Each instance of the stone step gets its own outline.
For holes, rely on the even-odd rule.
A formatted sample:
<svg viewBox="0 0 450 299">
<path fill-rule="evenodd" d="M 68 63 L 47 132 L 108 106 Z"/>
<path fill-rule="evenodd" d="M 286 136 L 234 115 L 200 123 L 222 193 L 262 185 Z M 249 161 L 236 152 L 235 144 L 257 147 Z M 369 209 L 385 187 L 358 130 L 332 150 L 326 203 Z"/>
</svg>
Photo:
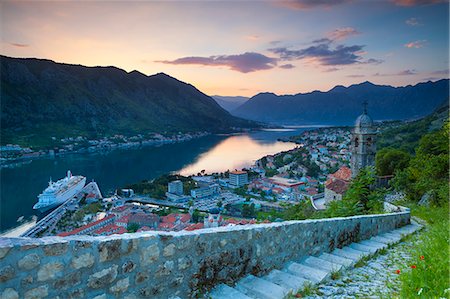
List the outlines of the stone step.
<svg viewBox="0 0 450 299">
<path fill-rule="evenodd" d="M 289 262 L 283 271 L 309 280 L 313 282 L 314 283 L 319 283 L 325 279 L 330 275 L 330 273 L 320 269 L 314 268 L 301 264 L 293 262 Z"/>
<path fill-rule="evenodd" d="M 252 298 L 237 290 L 229 286 L 224 284 L 221 284 L 216 287 L 208 294 L 208 298 L 217 299 L 252 299 Z"/>
<path fill-rule="evenodd" d="M 342 265 L 325 260 L 315 257 L 311 256 L 305 257 L 307 258 L 302 259 L 300 263 L 314 268 L 318 268 L 323 270 L 327 272 L 336 272 L 341 270 L 342 266 Z"/>
<path fill-rule="evenodd" d="M 395 241 L 389 238 L 385 238 L 380 236 L 376 236 L 371 238 L 370 237 L 369 241 L 373 241 L 383 243 L 387 245 L 391 245 L 391 244 L 395 243 Z"/>
<path fill-rule="evenodd" d="M 399 232 L 403 234 L 411 234 L 422 228 L 422 226 L 415 224 L 411 224 L 406 226 L 405 226 L 401 228 L 394 230 L 398 232 Z"/>
<path fill-rule="evenodd" d="M 373 254 L 377 252 L 378 250 L 376 247 L 364 245 L 360 243 L 353 243 L 348 246 L 353 249 L 362 251 L 367 252 L 371 254 Z"/>
<path fill-rule="evenodd" d="M 354 254 L 358 254 L 362 257 L 360 258 L 365 257 L 371 255 L 371 253 L 369 252 L 364 251 L 355 249 L 348 246 L 345 247 L 341 249 L 346 250 L 349 252 L 356 253 Z"/>
<path fill-rule="evenodd" d="M 269 281 L 282 287 L 287 290 L 293 294 L 294 294 L 303 289 L 303 286 L 307 283 L 311 283 L 311 281 L 307 279 L 297 276 L 293 275 L 289 273 L 274 269 L 268 275 L 264 276 L 263 279 Z"/>
<path fill-rule="evenodd" d="M 395 243 L 399 242 L 401 240 L 402 236 L 399 234 L 387 233 L 383 233 L 385 234 L 380 235 L 381 237 L 388 238 L 392 239 Z"/>
<path fill-rule="evenodd" d="M 285 297 L 289 292 L 288 290 L 278 285 L 261 278 L 252 275 L 248 275 L 240 280 L 234 288 L 250 297 L 253 297 L 259 299 L 281 299 Z"/>
<path fill-rule="evenodd" d="M 330 262 L 343 265 L 343 268 L 347 268 L 352 266 L 355 262 L 353 260 L 340 256 L 328 253 L 323 253 L 318 257 L 324 260 L 330 261 Z"/>
<path fill-rule="evenodd" d="M 388 246 L 387 244 L 379 242 L 369 240 L 366 240 L 358 242 L 363 245 L 370 246 L 377 248 L 377 250 L 379 250 L 387 248 Z"/>
<path fill-rule="evenodd" d="M 331 253 L 334 255 L 340 256 L 345 258 L 350 259 L 356 262 L 360 260 L 360 259 L 364 257 L 364 254 L 360 252 L 356 252 L 352 250 L 348 250 L 347 246 L 341 249 L 337 248 Z"/>
</svg>

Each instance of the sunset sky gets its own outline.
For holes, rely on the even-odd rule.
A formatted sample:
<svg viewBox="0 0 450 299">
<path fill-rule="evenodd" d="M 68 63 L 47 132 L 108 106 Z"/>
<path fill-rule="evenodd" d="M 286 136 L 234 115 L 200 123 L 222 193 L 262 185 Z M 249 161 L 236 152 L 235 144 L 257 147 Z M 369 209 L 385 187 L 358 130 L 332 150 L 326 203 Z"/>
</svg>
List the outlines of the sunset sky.
<svg viewBox="0 0 450 299">
<path fill-rule="evenodd" d="M 289 2 L 271 1 L 189 1 L 139 2 L 113 1 L 78 2 L 6 1 L 0 2 L 1 20 L 1 53 L 6 56 L 47 58 L 59 62 L 95 66 L 115 66 L 129 71 L 136 70 L 148 75 L 163 72 L 194 85 L 206 94 L 251 96 L 266 91 L 282 94 L 291 94 L 316 90 L 326 91 L 336 85 L 348 85 L 365 81 L 398 86 L 448 77 L 449 53 L 448 2 L 436 0 L 389 0 L 385 1 L 329 0 L 298 0 Z"/>
</svg>

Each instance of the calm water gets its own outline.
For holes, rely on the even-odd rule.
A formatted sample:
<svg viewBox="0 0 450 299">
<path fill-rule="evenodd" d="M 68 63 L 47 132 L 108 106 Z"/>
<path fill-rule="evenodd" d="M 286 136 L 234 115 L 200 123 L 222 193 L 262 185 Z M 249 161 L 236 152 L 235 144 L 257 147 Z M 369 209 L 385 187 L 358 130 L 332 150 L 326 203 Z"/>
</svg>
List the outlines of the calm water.
<svg viewBox="0 0 450 299">
<path fill-rule="evenodd" d="M 50 177 L 56 180 L 65 176 L 67 170 L 71 170 L 74 175 L 85 175 L 88 181 L 95 179 L 104 195 L 112 192 L 115 188 L 146 179 L 151 179 L 168 172 L 177 172 L 186 175 L 195 174 L 203 170 L 207 172 L 218 172 L 243 168 L 252 164 L 256 160 L 265 155 L 291 149 L 296 145 L 292 143 L 278 142 L 278 138 L 299 134 L 307 128 L 298 129 L 278 131 L 263 131 L 237 136 L 209 136 L 182 143 L 128 150 L 116 150 L 108 153 L 82 154 L 69 155 L 62 157 L 39 159 L 15 168 L 1 168 L 0 231 L 4 231 L 17 225 L 17 220 L 21 215 L 28 219 L 33 215 L 42 216 L 32 208 L 37 196 L 47 185 Z"/>
</svg>

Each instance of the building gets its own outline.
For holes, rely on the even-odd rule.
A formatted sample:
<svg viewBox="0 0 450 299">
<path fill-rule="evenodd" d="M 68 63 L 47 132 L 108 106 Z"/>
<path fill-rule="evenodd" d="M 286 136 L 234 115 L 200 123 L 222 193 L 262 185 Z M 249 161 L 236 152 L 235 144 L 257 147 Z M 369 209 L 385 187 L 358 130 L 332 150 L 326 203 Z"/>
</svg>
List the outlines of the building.
<svg viewBox="0 0 450 299">
<path fill-rule="evenodd" d="M 176 181 L 169 182 L 168 185 L 168 193 L 174 194 L 177 195 L 183 195 L 183 183 L 179 180 L 174 180 Z"/>
<path fill-rule="evenodd" d="M 127 221 L 131 224 L 132 223 L 138 224 L 140 226 L 146 226 L 152 228 L 157 228 L 159 223 L 159 219 L 158 215 L 154 214 L 151 214 L 140 212 L 136 213 L 133 213 L 129 215 L 129 221 Z"/>
<path fill-rule="evenodd" d="M 111 224 L 113 224 L 116 217 L 115 215 L 110 215 L 103 218 L 101 219 L 83 226 L 68 232 L 63 232 L 57 235 L 63 237 L 74 235 L 90 235 L 95 231 L 99 230 L 99 229 Z"/>
<path fill-rule="evenodd" d="M 325 189 L 324 202 L 327 203 L 334 200 L 341 200 L 344 194 L 347 190 L 352 176 L 352 170 L 346 166 L 342 166 L 339 170 L 334 173 L 329 175 L 327 180 L 325 184 Z"/>
<path fill-rule="evenodd" d="M 229 173 L 229 184 L 234 187 L 240 187 L 245 185 L 248 184 L 248 175 L 246 171 L 233 171 Z"/>
<path fill-rule="evenodd" d="M 363 114 L 358 117 L 356 121 L 354 130 L 352 135 L 351 146 L 351 163 L 352 177 L 356 177 L 360 170 L 368 166 L 375 166 L 376 142 L 376 138 L 377 132 L 375 128 L 371 117 L 367 113 L 367 102 L 365 102 Z"/>
<path fill-rule="evenodd" d="M 219 185 L 217 184 L 211 184 L 205 187 L 198 188 L 191 190 L 191 196 L 195 199 L 201 199 L 210 197 L 219 193 L 220 189 Z"/>
<path fill-rule="evenodd" d="M 214 212 L 215 213 L 209 213 L 208 217 L 205 217 L 204 220 L 203 227 L 206 228 L 210 228 L 222 226 L 223 220 L 222 216 L 218 213 Z"/>
</svg>

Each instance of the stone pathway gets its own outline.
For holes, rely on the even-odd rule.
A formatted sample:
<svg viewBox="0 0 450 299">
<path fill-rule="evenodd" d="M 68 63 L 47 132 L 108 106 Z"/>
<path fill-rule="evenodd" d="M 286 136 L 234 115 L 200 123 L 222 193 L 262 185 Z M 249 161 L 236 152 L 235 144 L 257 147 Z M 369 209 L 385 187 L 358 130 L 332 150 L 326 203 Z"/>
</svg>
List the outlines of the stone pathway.
<svg viewBox="0 0 450 299">
<path fill-rule="evenodd" d="M 396 274 L 396 270 L 404 268 L 409 256 L 409 249 L 413 244 L 412 239 L 399 243 L 392 248 L 386 251 L 385 254 L 380 253 L 372 259 L 368 261 L 363 266 L 354 268 L 342 273 L 338 279 L 328 281 L 317 286 L 313 295 L 307 296 L 301 298 L 315 299 L 327 297 L 330 298 L 348 299 L 353 298 L 390 298 L 395 297 L 400 289 L 400 282 L 398 274 Z"/>
<path fill-rule="evenodd" d="M 409 258 L 407 248 L 411 245 L 411 241 L 402 242 L 394 247 L 391 247 L 406 236 L 413 233 L 423 226 L 416 224 L 411 224 L 404 227 L 371 238 L 357 243 L 353 243 L 341 249 L 336 249 L 330 253 L 324 253 L 317 257 L 309 256 L 305 257 L 299 261 L 288 263 L 282 270 L 274 270 L 265 276 L 259 277 L 249 275 L 243 278 L 233 286 L 221 284 L 208 294 L 208 297 L 215 299 L 248 299 L 252 298 L 259 299 L 271 299 L 294 298 L 298 291 L 312 290 L 307 298 L 376 298 L 385 297 L 389 298 L 395 295 L 401 286 L 395 272 Z"/>
</svg>

